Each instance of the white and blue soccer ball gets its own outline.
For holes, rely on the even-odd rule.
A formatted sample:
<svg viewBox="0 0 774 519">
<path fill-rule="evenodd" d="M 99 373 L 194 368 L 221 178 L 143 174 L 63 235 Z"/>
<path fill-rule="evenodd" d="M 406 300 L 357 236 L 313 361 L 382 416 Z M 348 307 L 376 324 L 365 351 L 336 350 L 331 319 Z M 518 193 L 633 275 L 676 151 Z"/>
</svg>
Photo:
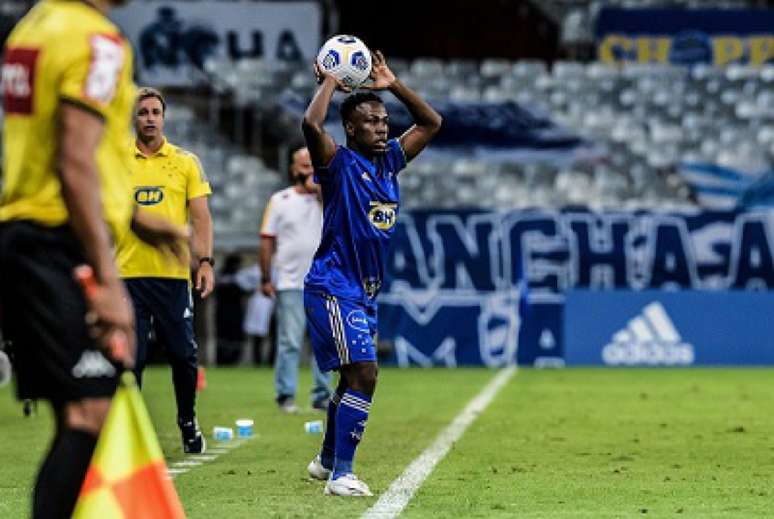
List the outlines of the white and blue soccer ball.
<svg viewBox="0 0 774 519">
<path fill-rule="evenodd" d="M 336 35 L 325 42 L 317 56 L 317 64 L 322 70 L 331 74 L 348 87 L 354 89 L 363 84 L 369 77 L 372 67 L 372 58 L 369 49 L 359 38 L 349 35 Z"/>
</svg>

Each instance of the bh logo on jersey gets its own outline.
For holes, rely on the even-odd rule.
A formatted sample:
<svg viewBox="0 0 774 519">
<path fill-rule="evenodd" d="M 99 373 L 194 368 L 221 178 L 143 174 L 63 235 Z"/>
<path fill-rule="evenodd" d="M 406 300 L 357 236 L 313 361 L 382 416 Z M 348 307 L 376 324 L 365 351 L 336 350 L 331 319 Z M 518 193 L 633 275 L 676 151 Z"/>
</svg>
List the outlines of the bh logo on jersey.
<svg viewBox="0 0 774 519">
<path fill-rule="evenodd" d="M 368 214 L 371 223 L 377 228 L 381 230 L 389 230 L 395 226 L 397 220 L 396 203 L 387 203 L 372 201 L 369 204 L 371 208 Z"/>
<path fill-rule="evenodd" d="M 135 193 L 135 200 L 139 205 L 148 206 L 156 205 L 164 199 L 164 195 L 160 186 L 146 186 L 136 188 Z"/>
</svg>

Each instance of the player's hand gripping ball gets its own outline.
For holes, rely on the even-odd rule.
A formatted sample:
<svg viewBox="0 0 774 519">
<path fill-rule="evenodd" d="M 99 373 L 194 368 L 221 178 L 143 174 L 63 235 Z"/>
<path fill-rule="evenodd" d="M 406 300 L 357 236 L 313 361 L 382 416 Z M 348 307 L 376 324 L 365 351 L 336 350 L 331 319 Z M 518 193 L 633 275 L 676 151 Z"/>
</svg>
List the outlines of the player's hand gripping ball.
<svg viewBox="0 0 774 519">
<path fill-rule="evenodd" d="M 348 35 L 336 35 L 328 40 L 321 48 L 317 56 L 317 64 L 321 71 L 332 75 L 348 88 L 354 89 L 362 85 L 369 77 L 372 67 L 372 56 L 366 45 L 356 37 Z"/>
</svg>

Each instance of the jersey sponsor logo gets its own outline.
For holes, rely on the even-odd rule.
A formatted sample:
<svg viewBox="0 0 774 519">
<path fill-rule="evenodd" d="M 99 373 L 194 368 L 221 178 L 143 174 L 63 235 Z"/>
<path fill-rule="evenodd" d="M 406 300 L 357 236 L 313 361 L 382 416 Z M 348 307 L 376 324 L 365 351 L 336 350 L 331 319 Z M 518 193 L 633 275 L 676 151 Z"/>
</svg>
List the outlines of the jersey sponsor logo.
<svg viewBox="0 0 774 519">
<path fill-rule="evenodd" d="M 353 310 L 347 315 L 346 320 L 347 324 L 353 329 L 365 332 L 369 332 L 368 322 L 367 317 L 362 310 Z"/>
<path fill-rule="evenodd" d="M 164 200 L 164 194 L 161 186 L 143 186 L 135 189 L 135 200 L 139 205 L 148 206 L 156 205 Z"/>
<path fill-rule="evenodd" d="M 614 365 L 689 365 L 693 363 L 695 355 L 693 345 L 683 342 L 681 337 L 663 305 L 656 301 L 645 306 L 640 314 L 629 321 L 626 327 L 613 335 L 611 342 L 603 348 L 602 355 L 605 364 Z"/>
<path fill-rule="evenodd" d="M 72 375 L 76 378 L 83 378 L 110 377 L 115 376 L 116 372 L 115 367 L 98 351 L 85 350 L 82 354 L 79 360 L 71 371 Z"/>
<path fill-rule="evenodd" d="M 4 111 L 8 114 L 29 114 L 33 113 L 36 62 L 39 55 L 39 49 L 23 48 L 7 48 L 2 68 L 2 86 Z"/>
<path fill-rule="evenodd" d="M 90 37 L 91 55 L 91 61 L 84 88 L 84 95 L 88 98 L 104 104 L 110 103 L 115 93 L 124 61 L 124 48 L 120 39 L 105 34 L 97 34 Z"/>
<path fill-rule="evenodd" d="M 396 223 L 397 219 L 396 209 L 398 204 L 394 203 L 386 203 L 375 201 L 371 201 L 369 205 L 371 208 L 368 214 L 368 216 L 371 222 L 377 229 L 384 230 L 389 230 L 393 228 Z"/>
</svg>

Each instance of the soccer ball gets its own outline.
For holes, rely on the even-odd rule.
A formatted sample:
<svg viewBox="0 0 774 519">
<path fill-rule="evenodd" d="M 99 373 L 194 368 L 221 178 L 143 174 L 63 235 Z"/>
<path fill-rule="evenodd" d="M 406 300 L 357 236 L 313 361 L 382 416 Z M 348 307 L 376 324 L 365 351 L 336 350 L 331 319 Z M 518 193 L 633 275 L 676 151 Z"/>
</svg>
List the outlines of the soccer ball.
<svg viewBox="0 0 774 519">
<path fill-rule="evenodd" d="M 372 66 L 372 59 L 370 51 L 364 43 L 356 37 L 348 35 L 336 35 L 328 40 L 321 48 L 317 56 L 317 64 L 324 71 L 330 73 L 348 87 L 354 89 L 363 84 L 369 77 Z"/>
</svg>

